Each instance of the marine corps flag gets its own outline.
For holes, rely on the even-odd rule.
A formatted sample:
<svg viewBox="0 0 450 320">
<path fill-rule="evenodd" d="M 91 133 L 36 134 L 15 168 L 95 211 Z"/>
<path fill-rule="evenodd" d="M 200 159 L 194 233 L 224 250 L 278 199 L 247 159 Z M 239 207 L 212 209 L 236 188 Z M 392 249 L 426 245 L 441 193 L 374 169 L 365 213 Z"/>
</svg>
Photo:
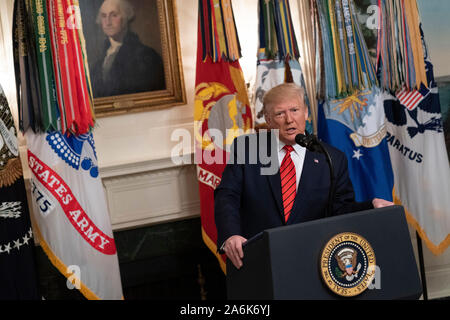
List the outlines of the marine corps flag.
<svg viewBox="0 0 450 320">
<path fill-rule="evenodd" d="M 31 204 L 35 227 L 34 232 L 41 246 L 53 265 L 68 279 L 69 287 L 76 287 L 87 299 L 123 299 L 118 259 L 106 202 L 97 164 L 97 157 L 92 132 L 93 124 L 92 97 L 89 82 L 81 21 L 73 21 L 78 0 L 16 0 L 14 11 L 14 39 L 16 78 L 19 106 L 20 128 L 24 132 L 28 148 L 28 163 L 31 173 Z"/>
<path fill-rule="evenodd" d="M 0 300 L 30 300 L 39 299 L 37 277 L 34 256 L 34 244 L 22 171 L 21 161 L 19 155 L 18 142 L 13 119 L 6 98 L 0 86 Z"/>
<path fill-rule="evenodd" d="M 242 72 L 238 60 L 240 56 L 240 51 L 231 4 L 231 0 L 199 0 L 198 40 L 194 118 L 195 146 L 197 169 L 201 207 L 202 236 L 205 243 L 218 258 L 221 268 L 225 273 L 225 256 L 218 255 L 216 246 L 217 234 L 214 218 L 214 190 L 220 182 L 221 176 L 225 167 L 231 145 L 235 137 L 252 129 L 253 125 L 252 117 Z"/>
</svg>

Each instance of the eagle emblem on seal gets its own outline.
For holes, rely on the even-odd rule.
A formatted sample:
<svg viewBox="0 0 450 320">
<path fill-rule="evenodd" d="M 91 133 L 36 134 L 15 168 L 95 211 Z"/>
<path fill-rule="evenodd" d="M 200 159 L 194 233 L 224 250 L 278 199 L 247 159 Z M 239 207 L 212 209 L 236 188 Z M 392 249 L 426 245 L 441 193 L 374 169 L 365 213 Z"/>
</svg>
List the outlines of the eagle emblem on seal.
<svg viewBox="0 0 450 320">
<path fill-rule="evenodd" d="M 357 251 L 351 248 L 344 248 L 335 254 L 335 258 L 337 261 L 339 268 L 342 272 L 340 276 L 341 278 L 345 277 L 347 281 L 352 281 L 353 279 L 358 277 L 358 274 L 361 267 L 361 263 L 357 263 Z"/>
</svg>

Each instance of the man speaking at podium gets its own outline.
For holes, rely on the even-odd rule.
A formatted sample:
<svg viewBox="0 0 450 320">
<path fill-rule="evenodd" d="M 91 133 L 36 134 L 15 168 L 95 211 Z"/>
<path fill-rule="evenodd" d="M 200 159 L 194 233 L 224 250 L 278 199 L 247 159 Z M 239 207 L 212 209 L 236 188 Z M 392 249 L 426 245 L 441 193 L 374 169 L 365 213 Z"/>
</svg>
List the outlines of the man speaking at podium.
<svg viewBox="0 0 450 320">
<path fill-rule="evenodd" d="M 295 138 L 298 134 L 305 134 L 306 121 L 308 117 L 308 109 L 304 102 L 304 89 L 292 83 L 285 83 L 271 89 L 264 95 L 264 117 L 271 131 L 237 137 L 234 142 L 228 163 L 223 173 L 221 182 L 215 191 L 215 221 L 218 233 L 217 245 L 221 253 L 225 253 L 236 268 L 241 268 L 243 255 L 242 244 L 255 235 L 267 229 L 309 221 L 325 217 L 325 213 L 328 206 L 328 197 L 330 185 L 330 174 L 325 155 L 310 151 L 296 143 Z M 336 215 L 392 205 L 392 202 L 377 198 L 367 202 L 355 202 L 353 187 L 349 177 L 346 157 L 344 153 L 326 144 L 323 144 L 332 158 L 335 178 L 335 195 L 332 201 L 332 215 Z M 271 158 L 269 165 L 277 165 L 276 169 L 270 174 L 264 173 L 268 162 L 263 158 L 265 151 Z M 277 130 L 279 136 L 276 145 L 270 144 Z"/>
</svg>

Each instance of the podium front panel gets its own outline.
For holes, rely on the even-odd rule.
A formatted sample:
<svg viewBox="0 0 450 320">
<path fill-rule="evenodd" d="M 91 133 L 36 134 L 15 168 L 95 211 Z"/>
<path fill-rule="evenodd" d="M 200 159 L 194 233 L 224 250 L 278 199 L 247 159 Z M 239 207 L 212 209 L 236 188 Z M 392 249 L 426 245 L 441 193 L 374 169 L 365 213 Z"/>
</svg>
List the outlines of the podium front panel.
<svg viewBox="0 0 450 320">
<path fill-rule="evenodd" d="M 245 295 L 236 296 L 232 291 L 228 290 L 229 298 L 250 299 L 260 299 L 258 293 L 252 294 L 252 288 L 256 282 L 270 289 L 273 296 L 264 298 L 277 299 L 341 299 L 342 297 L 332 292 L 323 282 L 320 271 L 320 259 L 323 248 L 331 238 L 340 233 L 355 233 L 366 239 L 373 249 L 377 267 L 373 284 L 361 294 L 347 299 L 418 299 L 421 294 L 421 285 L 410 237 L 403 209 L 400 205 L 343 215 L 289 226 L 266 230 L 260 240 L 259 254 L 270 259 L 265 261 L 252 261 L 240 275 L 240 286 L 247 288 Z M 258 268 L 271 273 L 263 278 L 246 280 L 246 274 L 255 273 Z M 250 252 L 249 256 L 256 256 L 255 252 Z M 268 263 L 270 266 L 263 266 L 262 263 Z M 234 269 L 233 274 L 241 272 Z M 227 283 L 234 283 L 231 278 Z"/>
</svg>

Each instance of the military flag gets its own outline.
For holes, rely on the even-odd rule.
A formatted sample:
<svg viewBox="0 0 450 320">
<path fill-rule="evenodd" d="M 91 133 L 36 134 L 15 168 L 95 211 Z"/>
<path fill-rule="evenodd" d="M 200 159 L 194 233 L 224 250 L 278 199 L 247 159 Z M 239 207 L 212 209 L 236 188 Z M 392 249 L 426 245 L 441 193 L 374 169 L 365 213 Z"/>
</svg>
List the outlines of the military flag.
<svg viewBox="0 0 450 320">
<path fill-rule="evenodd" d="M 0 86 L 0 300 L 30 300 L 39 299 L 37 275 L 34 252 L 34 243 L 23 176 L 16 131 L 12 115 L 6 98 Z"/>
<path fill-rule="evenodd" d="M 288 0 L 259 0 L 259 47 L 258 54 L 254 101 L 255 111 L 255 120 L 256 126 L 264 126 L 265 122 L 263 111 L 263 95 L 273 87 L 286 82 L 293 82 L 305 89 L 305 84 L 301 67 L 298 60 L 300 56 L 292 20 L 289 2 Z M 312 131 L 312 122 L 309 118 L 307 122 L 307 127 L 308 131 Z M 309 101 L 306 89 L 305 91 L 305 98 L 309 109 Z"/>
<path fill-rule="evenodd" d="M 393 42 L 403 44 L 397 50 L 411 53 L 403 56 L 409 58 L 408 64 L 404 63 L 397 75 L 392 74 L 392 69 L 387 68 L 393 55 L 400 56 L 397 51 L 389 52 L 389 41 L 379 42 L 380 66 L 384 75 L 388 75 L 385 83 L 388 88 L 384 104 L 388 121 L 387 126 L 387 138 L 394 175 L 394 202 L 404 206 L 408 222 L 414 227 L 431 252 L 438 255 L 444 252 L 450 243 L 450 170 L 444 137 L 439 95 L 433 72 L 433 66 L 430 60 L 420 23 L 416 1 L 382 1 L 383 11 L 382 21 L 395 21 L 394 24 L 383 23 L 380 32 L 381 39 L 389 39 L 388 35 L 397 32 L 396 25 L 403 25 L 403 31 L 411 36 L 399 40 L 395 37 Z"/>
<path fill-rule="evenodd" d="M 199 187 L 201 210 L 202 236 L 205 243 L 218 259 L 222 269 L 225 273 L 225 256 L 218 254 L 216 245 L 217 237 L 217 232 L 214 220 L 214 190 L 220 182 L 221 176 L 226 164 L 232 142 L 238 135 L 249 132 L 253 127 L 252 113 L 249 104 L 245 83 L 239 61 L 240 55 L 240 48 L 230 0 L 199 0 L 197 56 L 195 98 L 194 116 L 195 152 L 195 158 L 197 165 L 197 176 L 199 183 Z"/>
<path fill-rule="evenodd" d="M 74 0 L 16 0 L 14 14 L 14 35 L 15 59 L 20 125 L 27 141 L 28 153 L 28 163 L 31 173 L 31 204 L 35 227 L 34 231 L 41 246 L 53 265 L 88 299 L 123 299 L 117 252 L 97 163 L 97 157 L 92 131 L 94 124 L 92 101 L 81 20 L 74 21 L 78 1 Z"/>
<path fill-rule="evenodd" d="M 123 299 L 117 253 L 104 194 L 98 169 L 96 152 L 92 134 L 75 135 L 64 135 L 58 131 L 46 133 L 36 134 L 30 130 L 25 133 L 28 149 L 28 163 L 31 173 L 32 212 L 36 227 L 35 232 L 40 240 L 40 244 L 54 266 L 64 275 L 72 280 L 74 284 L 87 299 Z"/>
<path fill-rule="evenodd" d="M 383 104 L 384 97 L 382 92 L 377 86 L 377 81 L 374 67 L 369 55 L 356 15 L 353 0 L 341 0 L 337 1 L 319 0 L 313 3 L 318 28 L 320 26 L 317 48 L 320 62 L 317 67 L 318 81 L 318 95 L 323 97 L 324 101 L 318 107 L 318 134 L 320 138 L 341 150 L 347 155 L 349 174 L 355 190 L 355 197 L 357 201 L 365 201 L 377 198 L 392 200 L 393 176 L 386 139 L 386 121 Z"/>
</svg>

